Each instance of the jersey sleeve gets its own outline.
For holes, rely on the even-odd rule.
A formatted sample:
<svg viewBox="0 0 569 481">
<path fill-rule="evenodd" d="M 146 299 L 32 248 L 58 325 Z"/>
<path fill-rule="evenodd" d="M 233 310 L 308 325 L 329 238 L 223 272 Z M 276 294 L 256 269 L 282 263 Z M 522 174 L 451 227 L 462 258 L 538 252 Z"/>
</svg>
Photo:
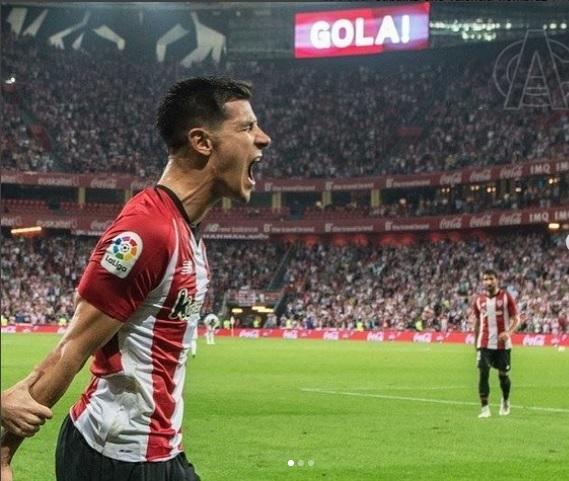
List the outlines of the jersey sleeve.
<svg viewBox="0 0 569 481">
<path fill-rule="evenodd" d="M 78 286 L 78 292 L 81 297 L 108 316 L 124 322 L 139 308 L 149 294 L 160 282 L 166 270 L 171 255 L 170 248 L 173 229 L 167 221 L 157 221 L 142 215 L 131 214 L 119 217 L 100 239 L 91 256 Z"/>
<path fill-rule="evenodd" d="M 505 296 L 506 294 L 508 305 L 508 313 L 510 317 L 514 316 L 518 314 L 518 310 L 516 302 L 511 294 L 507 291 L 506 290 Z"/>
</svg>

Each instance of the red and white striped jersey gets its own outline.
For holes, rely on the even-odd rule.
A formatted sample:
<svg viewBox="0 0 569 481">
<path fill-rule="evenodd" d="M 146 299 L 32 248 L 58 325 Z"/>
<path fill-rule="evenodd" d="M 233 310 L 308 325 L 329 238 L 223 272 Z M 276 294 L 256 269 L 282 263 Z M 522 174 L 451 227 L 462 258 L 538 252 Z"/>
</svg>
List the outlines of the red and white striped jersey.
<svg viewBox="0 0 569 481">
<path fill-rule="evenodd" d="M 128 202 L 118 217 L 100 239 L 89 261 L 78 288 L 79 295 L 107 315 L 125 323 L 116 335 L 96 353 L 91 369 L 93 378 L 78 402 L 71 409 L 71 418 L 90 446 L 107 457 L 127 462 L 162 461 L 170 459 L 182 451 L 183 390 L 187 352 L 199 319 L 209 280 L 209 272 L 204 243 L 194 236 L 186 213 L 180 201 L 169 189 L 161 186 L 144 190 Z"/>
<path fill-rule="evenodd" d="M 511 294 L 504 289 L 500 289 L 495 296 L 491 297 L 485 293 L 478 295 L 473 306 L 473 311 L 479 322 L 479 332 L 477 340 L 477 348 L 500 349 L 511 349 L 511 339 L 505 342 L 498 339 L 499 333 L 506 331 L 510 325 L 510 319 L 517 314 L 517 306 Z"/>
</svg>

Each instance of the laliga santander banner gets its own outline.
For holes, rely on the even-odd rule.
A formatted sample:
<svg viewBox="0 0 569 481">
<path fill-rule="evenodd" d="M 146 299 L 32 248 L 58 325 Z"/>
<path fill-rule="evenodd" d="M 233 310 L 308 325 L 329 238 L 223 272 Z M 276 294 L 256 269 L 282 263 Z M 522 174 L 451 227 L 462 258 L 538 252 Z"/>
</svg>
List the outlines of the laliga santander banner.
<svg viewBox="0 0 569 481">
<path fill-rule="evenodd" d="M 288 340 L 307 339 L 325 340 L 329 341 L 354 340 L 373 342 L 398 342 L 431 343 L 455 343 L 473 345 L 475 340 L 474 334 L 466 332 L 450 332 L 446 333 L 434 332 L 394 331 L 387 330 L 383 331 L 363 331 L 330 329 L 318 330 L 292 329 L 251 329 L 237 328 L 232 331 L 228 329 L 218 329 L 216 334 L 221 336 L 257 339 L 264 338 L 279 338 Z M 512 335 L 512 344 L 517 345 L 537 347 L 554 346 L 569 346 L 569 334 L 530 334 L 521 333 Z M 1 334 L 26 333 L 54 333 L 61 334 L 65 333 L 65 328 L 54 325 L 41 325 L 18 324 L 1 327 Z M 199 328 L 199 335 L 205 335 L 205 328 Z"/>
<path fill-rule="evenodd" d="M 430 3 L 400 6 L 300 13 L 295 15 L 295 58 L 310 58 L 378 54 L 386 51 L 424 49 L 428 47 Z"/>
</svg>

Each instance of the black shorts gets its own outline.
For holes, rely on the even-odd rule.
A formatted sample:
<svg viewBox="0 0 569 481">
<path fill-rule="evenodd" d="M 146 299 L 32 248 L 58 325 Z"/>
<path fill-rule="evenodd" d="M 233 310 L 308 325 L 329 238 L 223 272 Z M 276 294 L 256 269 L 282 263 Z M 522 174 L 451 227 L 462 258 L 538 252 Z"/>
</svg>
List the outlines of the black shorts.
<svg viewBox="0 0 569 481">
<path fill-rule="evenodd" d="M 188 462 L 183 452 L 170 460 L 161 462 L 125 462 L 116 460 L 103 455 L 90 447 L 72 422 L 68 415 L 64 421 L 59 434 L 56 451 L 56 481 L 200 481 L 200 477 L 195 472 L 192 465 Z"/>
<path fill-rule="evenodd" d="M 499 349 L 501 350 L 482 348 L 477 350 L 477 368 L 488 368 L 492 367 L 501 371 L 510 371 L 511 367 L 511 349 Z"/>
</svg>

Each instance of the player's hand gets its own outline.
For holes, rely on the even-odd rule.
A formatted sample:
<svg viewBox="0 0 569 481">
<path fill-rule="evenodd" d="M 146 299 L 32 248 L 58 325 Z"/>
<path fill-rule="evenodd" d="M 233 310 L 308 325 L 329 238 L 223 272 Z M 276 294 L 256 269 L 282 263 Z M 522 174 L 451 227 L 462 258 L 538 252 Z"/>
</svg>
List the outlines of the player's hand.
<svg viewBox="0 0 569 481">
<path fill-rule="evenodd" d="M 502 341 L 506 342 L 510 337 L 510 333 L 506 331 L 499 333 L 499 340 Z"/>
<path fill-rule="evenodd" d="M 44 424 L 46 419 L 51 419 L 53 415 L 51 409 L 36 402 L 31 395 L 29 389 L 35 382 L 39 374 L 34 373 L 2 393 L 1 398 L 1 424 L 9 431 L 21 437 L 31 437 L 39 431 L 40 426 Z"/>
</svg>

